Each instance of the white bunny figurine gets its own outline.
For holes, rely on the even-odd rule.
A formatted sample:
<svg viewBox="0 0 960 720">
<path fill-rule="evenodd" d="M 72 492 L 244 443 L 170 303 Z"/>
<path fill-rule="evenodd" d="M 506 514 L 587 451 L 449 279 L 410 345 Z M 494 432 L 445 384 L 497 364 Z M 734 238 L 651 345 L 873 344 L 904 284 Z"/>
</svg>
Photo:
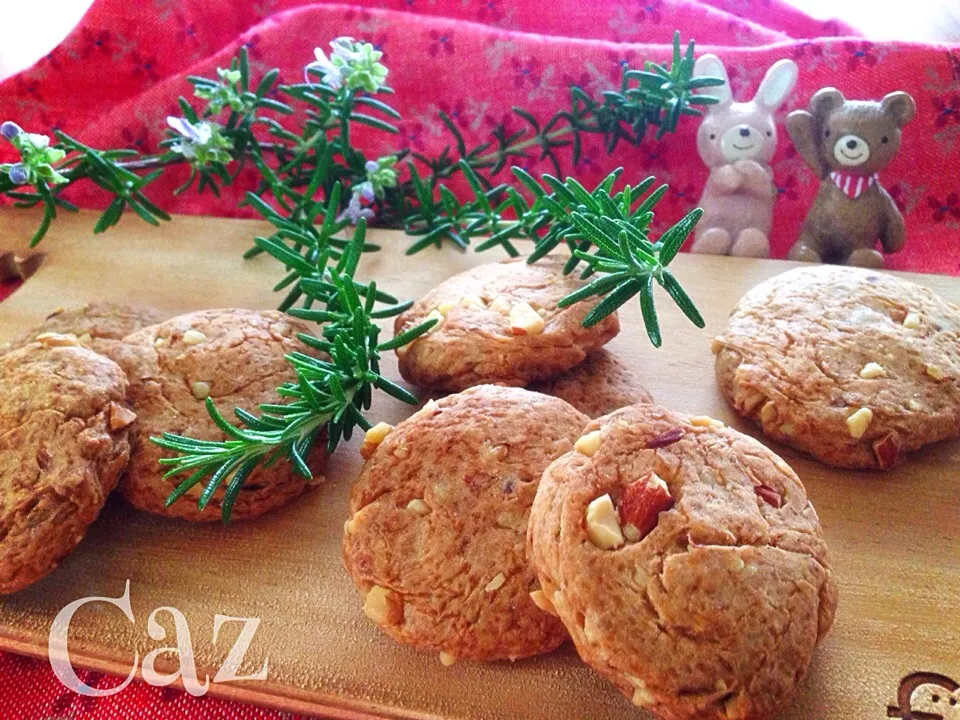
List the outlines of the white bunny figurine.
<svg viewBox="0 0 960 720">
<path fill-rule="evenodd" d="M 752 101 L 742 103 L 733 101 L 725 68 L 717 56 L 708 53 L 696 60 L 694 76 L 721 76 L 726 84 L 708 89 L 709 93 L 718 98 L 718 104 L 706 106 L 706 113 L 698 131 L 697 144 L 700 157 L 711 170 L 700 201 L 704 213 L 697 227 L 691 252 L 768 258 L 773 205 L 777 193 L 769 163 L 776 149 L 777 135 L 774 113 L 794 89 L 798 74 L 797 64 L 787 59 L 778 60 L 766 73 Z"/>
</svg>

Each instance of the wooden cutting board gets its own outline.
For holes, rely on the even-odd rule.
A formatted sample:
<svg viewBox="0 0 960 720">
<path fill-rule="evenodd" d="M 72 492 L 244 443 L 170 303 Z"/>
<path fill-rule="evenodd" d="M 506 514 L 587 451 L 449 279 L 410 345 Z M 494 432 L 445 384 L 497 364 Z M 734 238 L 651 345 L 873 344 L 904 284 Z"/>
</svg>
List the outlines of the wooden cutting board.
<svg viewBox="0 0 960 720">
<path fill-rule="evenodd" d="M 178 608 L 188 621 L 199 675 L 215 676 L 239 632 L 238 623 L 223 626 L 216 644 L 211 641 L 215 614 L 261 619 L 241 672 L 256 672 L 268 660 L 267 680 L 211 685 L 210 693 L 295 712 L 338 718 L 502 718 L 559 719 L 644 717 L 627 700 L 581 663 L 569 647 L 545 657 L 520 662 L 442 666 L 435 655 L 403 648 L 380 634 L 361 612 L 361 601 L 340 563 L 340 541 L 350 486 L 361 465 L 356 441 L 339 449 L 329 467 L 329 482 L 291 506 L 248 524 L 196 526 L 137 513 L 114 497 L 79 548 L 50 576 L 28 590 L 0 600 L 0 647 L 45 658 L 51 621 L 67 603 L 90 596 L 120 597 L 129 579 L 135 623 L 107 604 L 86 606 L 75 615 L 69 634 L 73 664 L 126 677 L 135 654 L 174 644 L 170 614 L 157 616 L 169 634 L 166 642 L 153 641 L 146 630 L 151 611 L 164 605 Z M 907 465 L 885 474 L 831 470 L 775 445 L 804 481 L 823 522 L 840 586 L 840 604 L 835 626 L 817 653 L 795 702 L 783 717 L 800 720 L 884 718 L 903 678 L 919 671 L 960 678 L 960 443 L 950 441 L 917 453 Z M 48 255 L 40 271 L 0 307 L 0 343 L 13 337 L 55 308 L 98 299 L 152 304 L 171 313 L 227 306 L 271 308 L 280 300 L 269 290 L 281 271 L 271 259 L 241 260 L 241 253 L 265 226 L 257 222 L 181 217 L 157 230 L 129 218 L 105 236 L 92 236 L 93 215 L 85 213 L 60 220 L 41 247 Z M 661 294 L 664 348 L 652 349 L 642 330 L 639 309 L 632 303 L 621 313 L 624 329 L 610 347 L 633 366 L 659 401 L 677 410 L 715 416 L 751 434 L 755 431 L 732 415 L 716 388 L 709 345 L 740 296 L 756 283 L 792 267 L 786 262 L 681 256 L 674 267 L 707 319 L 707 330 L 696 331 Z M 416 297 L 449 275 L 498 256 L 428 250 L 412 260 L 401 255 L 409 240 L 398 232 L 373 233 L 385 250 L 366 259 L 361 272 L 404 299 Z M 0 212 L 0 251 L 21 248 L 37 218 L 20 212 Z M 375 417 L 395 424 L 412 410 L 383 396 L 375 399 Z M 960 302 L 958 278 L 914 276 L 954 302 Z M 392 355 L 385 363 L 386 375 L 398 377 Z"/>
</svg>

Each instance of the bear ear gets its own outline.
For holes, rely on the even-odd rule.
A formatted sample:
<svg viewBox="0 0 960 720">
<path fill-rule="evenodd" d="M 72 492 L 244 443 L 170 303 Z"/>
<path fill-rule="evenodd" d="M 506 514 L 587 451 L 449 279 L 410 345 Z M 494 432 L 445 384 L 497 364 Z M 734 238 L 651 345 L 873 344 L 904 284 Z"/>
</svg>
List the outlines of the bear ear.
<svg viewBox="0 0 960 720">
<path fill-rule="evenodd" d="M 693 73 L 694 77 L 717 77 L 722 78 L 725 84 L 704 89 L 700 94 L 709 95 L 718 98 L 718 104 L 704 106 L 707 112 L 723 108 L 731 104 L 733 100 L 728 77 L 722 61 L 714 54 L 704 54 L 696 60 Z"/>
<path fill-rule="evenodd" d="M 798 76 L 798 67 L 794 61 L 787 59 L 781 59 L 770 67 L 760 84 L 754 100 L 760 106 L 771 111 L 776 110 L 791 94 L 796 84 Z"/>
<path fill-rule="evenodd" d="M 835 88 L 827 87 L 816 92 L 811 98 L 809 104 L 810 113 L 819 121 L 827 114 L 840 106 L 846 101 L 841 92 Z"/>
<path fill-rule="evenodd" d="M 894 118 L 897 124 L 901 128 L 909 122 L 914 116 L 916 108 L 913 98 L 906 92 L 898 91 L 886 95 L 881 102 L 881 108 L 884 113 Z"/>
</svg>

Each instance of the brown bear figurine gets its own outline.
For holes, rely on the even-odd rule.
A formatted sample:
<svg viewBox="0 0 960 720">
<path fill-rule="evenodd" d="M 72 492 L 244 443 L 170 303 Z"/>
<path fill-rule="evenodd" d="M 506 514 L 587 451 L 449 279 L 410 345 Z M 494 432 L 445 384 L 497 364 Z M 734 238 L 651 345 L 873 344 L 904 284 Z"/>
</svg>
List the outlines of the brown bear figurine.
<svg viewBox="0 0 960 720">
<path fill-rule="evenodd" d="M 878 102 L 846 100 L 838 89 L 824 88 L 815 93 L 809 102 L 809 110 L 796 110 L 786 117 L 786 128 L 798 152 L 820 179 L 820 187 L 813 205 L 808 213 L 798 239 L 788 255 L 790 260 L 847 264 L 876 268 L 883 265 L 883 256 L 875 247 L 877 239 L 886 253 L 900 251 L 905 241 L 904 221 L 893 200 L 880 184 L 877 173 L 893 159 L 899 149 L 902 127 L 914 117 L 915 103 L 906 92 L 892 92 Z"/>
</svg>

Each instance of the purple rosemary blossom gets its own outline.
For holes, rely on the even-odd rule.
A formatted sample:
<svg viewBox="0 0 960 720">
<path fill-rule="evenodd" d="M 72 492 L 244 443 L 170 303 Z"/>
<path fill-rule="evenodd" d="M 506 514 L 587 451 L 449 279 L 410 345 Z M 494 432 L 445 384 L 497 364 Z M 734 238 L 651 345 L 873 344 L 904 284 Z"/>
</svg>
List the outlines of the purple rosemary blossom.
<svg viewBox="0 0 960 720">
<path fill-rule="evenodd" d="M 14 185 L 21 185 L 27 182 L 29 178 L 29 173 L 25 165 L 20 162 L 9 167 L 7 173 L 10 180 Z"/>
<path fill-rule="evenodd" d="M 185 138 L 193 143 L 200 144 L 204 144 L 210 140 L 211 134 L 211 130 L 209 125 L 205 123 L 199 123 L 195 125 L 184 118 L 172 116 L 167 117 L 167 123 L 172 129 Z"/>
<path fill-rule="evenodd" d="M 375 200 L 376 196 L 373 184 L 369 180 L 360 184 L 357 190 L 355 191 L 357 195 L 368 203 L 371 203 Z"/>
<path fill-rule="evenodd" d="M 15 123 L 11 121 L 7 121 L 0 125 L 0 136 L 9 141 L 10 141 L 24 131 Z"/>
<path fill-rule="evenodd" d="M 377 171 L 380 167 L 379 162 L 374 160 L 367 160 L 365 164 L 365 170 L 369 173 L 373 173 Z"/>
<path fill-rule="evenodd" d="M 354 194 L 351 199 L 346 209 L 343 210 L 337 218 L 338 223 L 344 219 L 349 219 L 351 223 L 355 225 L 361 217 L 371 221 L 376 216 L 372 209 L 362 206 L 361 199 L 359 194 Z"/>
</svg>

